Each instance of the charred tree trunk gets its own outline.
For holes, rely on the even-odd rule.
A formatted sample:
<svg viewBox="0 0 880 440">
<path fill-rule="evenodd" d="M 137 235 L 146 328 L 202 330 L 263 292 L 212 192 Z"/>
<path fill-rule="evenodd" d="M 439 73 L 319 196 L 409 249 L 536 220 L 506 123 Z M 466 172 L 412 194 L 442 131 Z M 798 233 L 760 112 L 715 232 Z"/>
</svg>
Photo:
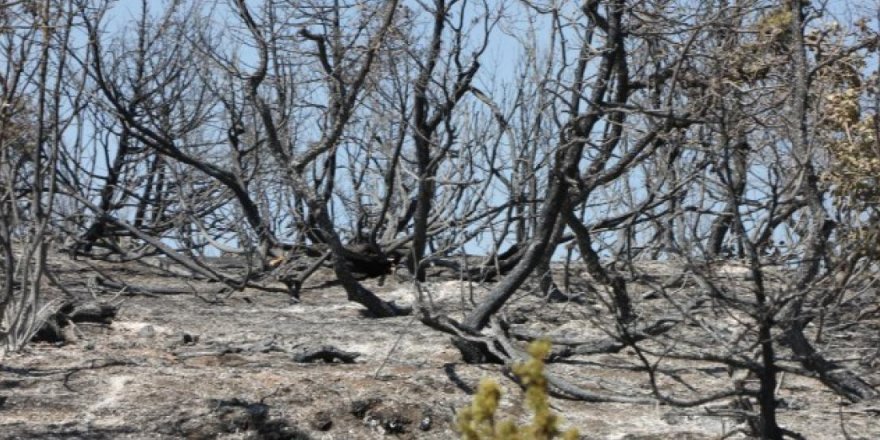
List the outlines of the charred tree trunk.
<svg viewBox="0 0 880 440">
<path fill-rule="evenodd" d="M 417 280 L 425 281 L 424 266 L 420 263 L 424 257 L 428 242 L 429 219 L 436 192 L 436 173 L 441 161 L 446 155 L 452 143 L 441 148 L 432 148 L 436 141 L 439 126 L 450 118 L 455 107 L 471 88 L 471 83 L 480 66 L 478 59 L 481 51 L 474 54 L 475 59 L 466 67 L 460 67 L 457 73 L 457 79 L 451 89 L 438 93 L 448 97 L 436 105 L 432 114 L 429 110 L 428 89 L 433 80 L 434 72 L 439 60 L 449 6 L 445 0 L 434 0 L 433 27 L 430 49 L 420 71 L 414 87 L 414 100 L 413 119 L 414 133 L 413 140 L 416 152 L 416 166 L 418 174 L 417 192 L 413 217 L 413 236 L 411 253 L 409 263 Z"/>
<path fill-rule="evenodd" d="M 784 341 L 792 350 L 797 358 L 805 368 L 818 374 L 821 381 L 847 399 L 854 402 L 880 397 L 877 390 L 848 370 L 824 358 L 809 342 L 803 332 L 811 318 L 803 310 L 810 284 L 815 280 L 821 269 L 822 257 L 827 250 L 826 243 L 831 232 L 824 207 L 822 194 L 818 187 L 819 178 L 814 168 L 808 141 L 807 111 L 809 86 L 808 79 L 809 69 L 804 41 L 804 20 L 803 3 L 799 0 L 790 0 L 787 6 L 791 12 L 792 53 L 794 74 L 794 89 L 792 99 L 792 114 L 797 125 L 793 131 L 793 144 L 795 152 L 799 157 L 802 176 L 799 191 L 806 200 L 809 229 L 804 239 L 806 249 L 798 273 L 795 287 L 800 293 L 791 303 L 783 316 L 785 327 Z"/>
<path fill-rule="evenodd" d="M 610 288 L 612 293 L 612 300 L 618 320 L 623 323 L 628 323 L 635 319 L 631 300 L 627 292 L 625 279 L 620 275 L 610 271 L 603 267 L 598 255 L 592 248 L 590 233 L 571 211 L 567 210 L 564 214 L 567 225 L 574 231 L 578 248 L 586 265 L 587 270 L 592 278 Z"/>
<path fill-rule="evenodd" d="M 112 205 L 121 176 L 123 167 L 126 163 L 131 140 L 127 130 L 123 130 L 122 134 L 119 140 L 119 145 L 113 162 L 109 169 L 105 183 L 99 194 L 99 207 L 102 212 L 110 212 L 113 207 Z M 91 225 L 84 234 L 82 234 L 74 248 L 74 252 L 79 253 L 89 253 L 97 240 L 105 236 L 107 224 L 103 215 L 99 215 L 93 221 Z"/>
<path fill-rule="evenodd" d="M 323 202 L 313 200 L 309 202 L 311 212 L 313 212 L 318 226 L 322 231 L 332 254 L 332 261 L 335 275 L 345 289 L 348 299 L 364 306 L 372 316 L 379 318 L 396 316 L 408 314 L 411 310 L 398 307 L 391 303 L 383 301 L 373 293 L 362 286 L 354 277 L 346 255 L 346 250 L 335 231 L 335 227 L 329 215 Z"/>
<path fill-rule="evenodd" d="M 581 160 L 585 146 L 584 139 L 588 139 L 594 126 L 601 119 L 599 108 L 594 108 L 589 112 L 573 119 L 561 136 L 559 148 L 555 155 L 546 197 L 543 204 L 534 236 L 528 243 L 523 257 L 510 273 L 505 276 L 492 290 L 486 298 L 463 320 L 463 326 L 475 332 L 480 330 L 487 325 L 491 316 L 498 311 L 511 296 L 534 271 L 543 256 L 551 246 L 555 226 L 570 193 L 572 182 L 577 182 L 579 175 L 578 166 Z M 617 1 L 608 9 L 614 9 L 611 20 L 613 24 L 605 31 L 609 33 L 606 51 L 598 70 L 596 84 L 592 92 L 590 102 L 592 106 L 601 106 L 604 100 L 612 73 L 616 54 L 614 49 L 617 44 L 621 44 L 619 30 L 620 21 L 623 12 L 621 2 Z M 604 22 L 595 9 L 584 12 L 592 17 L 581 50 L 582 55 L 578 62 L 572 94 L 571 108 L 572 114 L 579 115 L 583 80 L 591 50 L 592 34 L 597 22 Z"/>
<path fill-rule="evenodd" d="M 731 227 L 733 216 L 737 215 L 736 210 L 745 191 L 747 175 L 747 159 L 749 148 L 748 144 L 743 138 L 733 146 L 724 148 L 724 156 L 721 163 L 717 165 L 716 171 L 724 184 L 728 187 L 728 202 L 720 215 L 714 220 L 710 230 L 709 243 L 709 257 L 718 257 L 722 255 L 724 241 Z"/>
</svg>

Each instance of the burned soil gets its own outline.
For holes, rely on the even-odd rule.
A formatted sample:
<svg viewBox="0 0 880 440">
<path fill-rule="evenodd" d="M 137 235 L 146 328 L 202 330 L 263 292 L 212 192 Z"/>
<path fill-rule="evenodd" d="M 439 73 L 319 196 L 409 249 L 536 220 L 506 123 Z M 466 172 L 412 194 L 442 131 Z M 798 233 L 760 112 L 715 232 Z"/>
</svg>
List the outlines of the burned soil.
<svg viewBox="0 0 880 440">
<path fill-rule="evenodd" d="M 519 406 L 523 393 L 501 365 L 465 365 L 447 335 L 428 328 L 412 316 L 376 320 L 364 315 L 361 307 L 348 301 L 329 273 L 318 273 L 303 290 L 301 302 L 292 304 L 283 293 L 249 289 L 227 294 L 217 285 L 197 281 L 136 262 L 116 263 L 54 261 L 53 269 L 68 292 L 52 291 L 52 295 L 113 307 L 115 312 L 98 319 L 58 322 L 60 340 L 33 343 L 22 353 L 6 355 L 0 367 L 0 438 L 73 438 L 92 439 L 139 438 L 240 439 L 455 439 L 454 412 L 468 403 L 480 378 L 495 377 L 505 390 L 502 412 L 508 417 L 527 419 L 528 413 Z M 577 426 L 586 439 L 684 439 L 745 438 L 743 421 L 728 401 L 718 401 L 686 408 L 657 404 L 620 401 L 588 402 L 554 398 L 551 407 L 564 417 L 566 426 Z M 812 439 L 851 438 L 880 438 L 880 403 L 847 404 L 814 379 L 791 374 L 781 377 L 779 423 Z M 551 372 L 598 394 L 651 399 L 651 387 L 642 365 L 631 351 L 607 349 L 570 356 L 549 366 Z M 549 302 L 525 290 L 505 313 L 517 332 L 598 342 L 608 339 L 600 326 L 601 306 L 588 303 Z M 714 363 L 664 359 L 660 386 L 681 396 L 729 387 L 736 373 Z M 434 305 L 454 318 L 488 287 L 436 276 L 424 286 Z M 385 281 L 366 280 L 364 284 L 385 299 L 411 305 L 416 290 L 410 281 L 390 275 Z M 877 335 L 853 334 L 847 346 L 825 347 L 856 359 L 865 359 L 865 350 L 876 350 Z M 877 365 L 853 362 L 851 366 L 876 387 L 880 382 Z M 639 296 L 641 315 L 666 313 L 650 295 Z M 145 289 L 111 289 L 95 280 L 96 268 L 107 278 Z"/>
</svg>

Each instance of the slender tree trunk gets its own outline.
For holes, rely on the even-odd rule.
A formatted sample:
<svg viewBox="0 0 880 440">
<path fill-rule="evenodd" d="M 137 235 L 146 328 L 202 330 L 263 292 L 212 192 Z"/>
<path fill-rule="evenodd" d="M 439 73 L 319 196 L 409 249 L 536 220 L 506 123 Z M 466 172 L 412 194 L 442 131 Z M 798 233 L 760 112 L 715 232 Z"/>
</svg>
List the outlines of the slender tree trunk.
<svg viewBox="0 0 880 440">
<path fill-rule="evenodd" d="M 126 162 L 128 152 L 130 148 L 130 138 L 127 130 L 124 130 L 119 140 L 118 148 L 112 164 L 110 167 L 104 187 L 101 190 L 99 197 L 99 207 L 102 213 L 110 212 L 113 200 L 116 194 L 116 190 L 120 181 L 122 169 Z M 93 221 L 91 226 L 87 230 L 80 238 L 76 247 L 77 251 L 90 252 L 95 242 L 104 236 L 106 229 L 106 223 L 104 215 L 98 215 Z"/>
<path fill-rule="evenodd" d="M 817 373 L 821 381 L 849 400 L 855 402 L 880 396 L 877 390 L 848 370 L 828 360 L 812 346 L 803 333 L 810 319 L 803 309 L 809 287 L 819 274 L 828 236 L 831 232 L 826 224 L 827 218 L 818 184 L 819 179 L 814 168 L 808 141 L 807 109 L 808 101 L 808 66 L 803 34 L 803 2 L 799 0 L 789 0 L 791 13 L 792 52 L 794 75 L 794 87 L 792 99 L 792 114 L 796 125 L 792 136 L 794 149 L 800 162 L 801 184 L 799 190 L 807 202 L 809 230 L 805 238 L 806 248 L 803 261 L 799 268 L 794 288 L 801 294 L 791 301 L 783 316 L 783 321 L 786 325 L 784 341 L 792 350 L 804 368 Z"/>
</svg>

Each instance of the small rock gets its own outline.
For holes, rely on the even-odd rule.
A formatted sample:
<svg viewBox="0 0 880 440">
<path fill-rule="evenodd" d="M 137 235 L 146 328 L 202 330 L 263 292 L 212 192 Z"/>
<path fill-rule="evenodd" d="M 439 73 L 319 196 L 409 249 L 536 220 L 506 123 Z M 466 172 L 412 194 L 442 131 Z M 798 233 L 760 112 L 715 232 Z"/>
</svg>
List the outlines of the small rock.
<svg viewBox="0 0 880 440">
<path fill-rule="evenodd" d="M 269 411 L 269 407 L 261 403 L 249 403 L 241 399 L 234 398 L 230 400 L 222 400 L 210 402 L 215 405 L 214 412 L 217 418 L 222 424 L 226 432 L 233 433 L 248 430 L 259 430 L 267 419 Z"/>
<path fill-rule="evenodd" d="M 140 338 L 152 338 L 156 336 L 156 331 L 153 326 L 149 325 L 147 325 L 142 327 L 138 330 L 137 335 Z"/>
<path fill-rule="evenodd" d="M 402 413 L 398 412 L 396 408 L 390 408 L 381 410 L 368 412 L 364 420 L 368 426 L 375 427 L 380 426 L 382 430 L 386 435 L 397 434 L 402 434 L 407 432 L 407 426 L 413 422 Z"/>
<path fill-rule="evenodd" d="M 432 425 L 432 420 L 430 416 L 424 416 L 421 420 L 419 424 L 419 429 L 422 431 L 428 431 L 431 429 Z"/>
<path fill-rule="evenodd" d="M 194 335 L 184 332 L 181 335 L 181 342 L 186 345 L 190 345 L 194 344 L 198 342 L 200 338 L 200 335 Z"/>
<path fill-rule="evenodd" d="M 312 419 L 310 422 L 310 426 L 314 429 L 318 431 L 327 431 L 331 429 L 333 422 L 331 417 L 329 413 L 325 411 L 319 411 L 314 414 Z"/>
<path fill-rule="evenodd" d="M 384 429 L 386 434 L 401 434 L 406 432 L 406 427 L 409 423 L 409 421 L 400 417 L 393 417 L 388 419 L 384 420 L 382 425 Z"/>
<path fill-rule="evenodd" d="M 381 424 L 381 420 L 375 417 L 371 416 L 366 416 L 364 419 L 364 423 L 371 428 L 376 428 L 380 426 Z"/>
<path fill-rule="evenodd" d="M 356 400 L 351 403 L 350 410 L 351 414 L 358 418 L 363 418 L 369 410 L 381 403 L 381 399 L 375 398 L 367 399 Z"/>
</svg>

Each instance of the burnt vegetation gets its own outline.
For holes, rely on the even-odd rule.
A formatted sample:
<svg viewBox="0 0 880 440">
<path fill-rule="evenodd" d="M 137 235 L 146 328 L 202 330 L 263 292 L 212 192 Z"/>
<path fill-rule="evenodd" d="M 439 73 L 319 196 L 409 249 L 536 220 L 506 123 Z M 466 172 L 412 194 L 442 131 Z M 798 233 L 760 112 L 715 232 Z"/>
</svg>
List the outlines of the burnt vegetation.
<svg viewBox="0 0 880 440">
<path fill-rule="evenodd" d="M 591 353 L 630 351 L 644 373 L 647 389 L 598 394 L 548 372 L 551 393 L 573 399 L 694 406 L 727 401 L 753 434 L 769 439 L 802 437 L 777 423 L 779 377 L 788 374 L 815 378 L 849 403 L 877 399 L 878 286 L 880 138 L 877 19 L 869 9 L 841 11 L 845 2 L 740 0 L 734 1 L 585 0 L 580 2 L 441 0 L 423 1 L 227 1 L 176 0 L 131 2 L 38 0 L 0 4 L 0 343 L 4 351 L 19 351 L 50 321 L 56 337 L 78 309 L 48 263 L 54 259 L 139 261 L 180 277 L 216 283 L 228 295 L 247 288 L 288 295 L 295 303 L 314 272 L 330 271 L 349 299 L 375 319 L 415 314 L 424 325 L 449 334 L 465 361 L 513 363 L 522 358 L 525 342 L 542 337 L 522 324 L 541 318 L 541 308 L 515 308 L 517 302 L 564 303 L 601 332 L 601 337 L 552 338 L 551 364 Z M 729 370 L 728 386 L 709 391 L 667 384 L 673 375 L 664 363 L 684 360 Z M 429 284 L 440 275 L 486 291 L 463 299 L 461 314 L 434 307 Z M 394 277 L 413 286 L 411 304 L 390 302 L 365 286 L 364 279 Z M 95 271 L 93 288 L 159 295 L 168 293 Z M 874 349 L 842 349 L 852 337 Z"/>
</svg>

